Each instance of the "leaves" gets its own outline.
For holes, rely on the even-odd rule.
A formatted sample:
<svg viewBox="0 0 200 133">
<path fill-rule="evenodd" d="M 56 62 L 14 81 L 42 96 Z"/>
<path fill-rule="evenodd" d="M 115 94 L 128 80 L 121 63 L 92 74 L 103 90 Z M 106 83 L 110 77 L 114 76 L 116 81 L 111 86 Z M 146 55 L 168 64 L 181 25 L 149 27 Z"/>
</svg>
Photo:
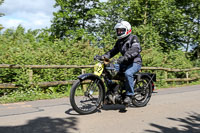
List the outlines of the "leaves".
<svg viewBox="0 0 200 133">
<path fill-rule="evenodd" d="M 0 0 L 0 7 L 4 1 L 5 0 Z M 0 17 L 5 16 L 3 15 L 5 14 L 0 12 Z M 0 23 L 0 32 L 3 28 L 3 27 Z"/>
<path fill-rule="evenodd" d="M 83 38 L 81 37 L 86 33 L 84 32 L 89 32 L 96 27 L 96 24 L 94 24 L 96 21 L 98 14 L 103 14 L 103 11 L 100 10 L 99 5 L 99 0 L 82 0 L 78 1 L 74 0 L 56 0 L 56 2 L 55 7 L 59 7 L 60 8 L 58 12 L 54 12 L 54 19 L 53 17 L 51 28 L 52 36 L 54 36 L 54 38 L 64 39 L 65 38 L 71 38 L 79 40 Z M 78 32 L 77 38 L 75 34 Z"/>
</svg>

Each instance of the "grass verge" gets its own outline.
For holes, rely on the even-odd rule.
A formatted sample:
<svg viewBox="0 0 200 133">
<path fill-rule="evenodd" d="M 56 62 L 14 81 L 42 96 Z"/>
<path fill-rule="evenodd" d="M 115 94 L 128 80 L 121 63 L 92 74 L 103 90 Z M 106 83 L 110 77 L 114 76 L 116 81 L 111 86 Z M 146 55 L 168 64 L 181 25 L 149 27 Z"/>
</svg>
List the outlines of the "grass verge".
<svg viewBox="0 0 200 133">
<path fill-rule="evenodd" d="M 49 87 L 48 90 L 50 91 L 46 92 L 34 90 L 26 92 L 21 91 L 17 91 L 10 94 L 1 96 L 0 99 L 0 104 L 10 103 L 26 101 L 30 101 L 46 99 L 53 99 L 67 97 L 69 96 L 71 86 L 63 87 L 66 88 L 59 92 L 57 91 L 58 87 Z M 193 82 L 186 84 L 177 85 L 173 84 L 169 84 L 166 86 L 161 86 L 156 88 L 156 90 L 160 89 L 169 88 L 179 87 L 195 85 L 199 85 L 200 83 L 200 81 L 195 81 L 197 82 Z"/>
</svg>

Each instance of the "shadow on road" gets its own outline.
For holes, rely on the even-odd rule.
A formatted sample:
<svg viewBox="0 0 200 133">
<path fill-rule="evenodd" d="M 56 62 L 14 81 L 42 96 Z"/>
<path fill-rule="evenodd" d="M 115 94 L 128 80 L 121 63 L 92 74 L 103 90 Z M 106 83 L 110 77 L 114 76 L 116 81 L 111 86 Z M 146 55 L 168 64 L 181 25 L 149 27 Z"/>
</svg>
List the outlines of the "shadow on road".
<svg viewBox="0 0 200 133">
<path fill-rule="evenodd" d="M 126 110 L 126 106 L 122 105 L 104 105 L 102 109 L 103 110 L 107 111 L 112 110 L 119 110 L 120 113 L 124 113 L 128 110 Z"/>
<path fill-rule="evenodd" d="M 192 113 L 194 114 L 187 116 L 189 117 L 183 118 L 167 118 L 170 120 L 179 122 L 183 123 L 182 124 L 178 126 L 182 128 L 181 129 L 176 127 L 167 127 L 151 123 L 150 125 L 160 130 L 161 131 L 146 130 L 146 132 L 155 133 L 200 133 L 200 114 L 196 113 Z"/>
<path fill-rule="evenodd" d="M 63 133 L 74 132 L 78 132 L 77 125 L 78 121 L 77 118 L 73 117 L 63 118 L 57 118 L 41 117 L 43 118 L 39 118 L 32 120 L 28 121 L 28 123 L 24 125 L 16 126 L 0 126 L 0 133 Z"/>
<path fill-rule="evenodd" d="M 72 115 L 80 115 L 71 108 L 69 109 L 66 111 L 65 110 L 65 114 Z"/>
<path fill-rule="evenodd" d="M 107 111 L 114 110 L 119 110 L 119 113 L 124 113 L 128 110 L 126 110 L 126 106 L 122 105 L 116 105 L 112 104 L 114 105 L 103 105 L 103 107 L 99 109 L 97 109 L 97 111 L 93 113 L 98 113 L 96 112 L 100 113 L 101 113 L 101 110 Z M 69 109 L 65 112 L 65 113 L 69 115 L 81 115 L 76 112 L 71 108 Z M 133 107 L 135 106 L 130 106 Z"/>
</svg>

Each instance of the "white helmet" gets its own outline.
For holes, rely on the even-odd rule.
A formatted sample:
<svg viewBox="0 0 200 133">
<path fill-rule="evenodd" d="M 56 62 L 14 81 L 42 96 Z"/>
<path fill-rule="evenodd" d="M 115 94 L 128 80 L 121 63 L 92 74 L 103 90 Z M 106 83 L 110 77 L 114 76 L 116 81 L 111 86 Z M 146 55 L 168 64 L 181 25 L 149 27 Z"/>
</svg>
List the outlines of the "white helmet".
<svg viewBox="0 0 200 133">
<path fill-rule="evenodd" d="M 129 22 L 125 21 L 121 21 L 121 22 L 116 24 L 114 28 L 116 30 L 117 34 L 117 38 L 120 39 L 121 39 L 129 35 L 130 33 L 131 35 L 131 26 Z M 119 33 L 118 33 L 118 29 L 121 29 L 123 31 Z"/>
</svg>

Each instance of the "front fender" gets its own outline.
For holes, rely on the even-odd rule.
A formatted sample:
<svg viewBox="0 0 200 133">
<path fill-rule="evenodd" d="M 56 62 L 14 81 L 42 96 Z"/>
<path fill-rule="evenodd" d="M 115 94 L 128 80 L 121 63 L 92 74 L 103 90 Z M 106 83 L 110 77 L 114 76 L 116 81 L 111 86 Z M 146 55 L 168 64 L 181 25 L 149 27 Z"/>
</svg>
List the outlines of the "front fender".
<svg viewBox="0 0 200 133">
<path fill-rule="evenodd" d="M 101 86 L 102 86 L 103 92 L 103 99 L 105 96 L 105 87 L 103 82 L 101 78 L 98 76 L 92 73 L 85 73 L 87 74 L 83 74 L 79 76 L 78 75 L 78 79 L 82 81 L 83 80 L 91 78 L 94 79 L 98 79 Z"/>
<path fill-rule="evenodd" d="M 100 80 L 101 80 L 100 77 L 92 73 L 87 73 L 85 74 L 80 75 L 79 74 L 78 79 L 83 80 L 89 78 L 96 78 Z"/>
</svg>

